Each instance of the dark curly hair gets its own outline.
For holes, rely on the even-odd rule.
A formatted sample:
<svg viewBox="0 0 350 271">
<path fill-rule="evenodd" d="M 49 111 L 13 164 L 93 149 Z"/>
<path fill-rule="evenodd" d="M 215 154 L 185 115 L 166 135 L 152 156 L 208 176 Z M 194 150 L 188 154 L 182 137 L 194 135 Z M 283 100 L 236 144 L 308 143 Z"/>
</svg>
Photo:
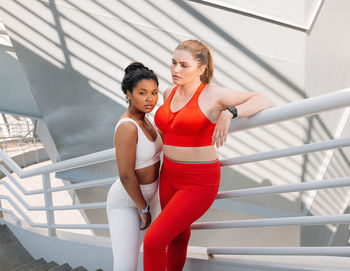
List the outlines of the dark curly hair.
<svg viewBox="0 0 350 271">
<path fill-rule="evenodd" d="M 133 62 L 125 68 L 125 74 L 121 84 L 122 88 L 122 90 L 126 95 L 126 93 L 128 89 L 131 93 L 132 92 L 134 87 L 136 86 L 139 81 L 146 79 L 150 79 L 155 81 L 158 88 L 159 82 L 158 84 L 158 79 L 156 75 L 153 71 L 149 69 L 141 63 L 139 62 Z"/>
</svg>

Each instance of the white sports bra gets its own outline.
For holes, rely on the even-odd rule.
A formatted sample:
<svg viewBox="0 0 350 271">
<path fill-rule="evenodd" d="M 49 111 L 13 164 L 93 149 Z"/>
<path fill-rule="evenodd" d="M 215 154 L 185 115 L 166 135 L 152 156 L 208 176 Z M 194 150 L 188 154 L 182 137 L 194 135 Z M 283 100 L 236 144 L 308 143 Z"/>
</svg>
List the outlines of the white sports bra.
<svg viewBox="0 0 350 271">
<path fill-rule="evenodd" d="M 160 137 L 156 128 L 157 134 L 157 139 L 153 142 L 148 139 L 141 128 L 139 126 L 136 121 L 130 118 L 124 118 L 119 120 L 115 128 L 115 132 L 119 125 L 125 121 L 129 121 L 135 124 L 137 128 L 138 132 L 138 137 L 136 149 L 136 158 L 135 169 L 145 168 L 146 167 L 154 164 L 160 161 L 160 154 L 162 150 L 162 141 Z"/>
</svg>

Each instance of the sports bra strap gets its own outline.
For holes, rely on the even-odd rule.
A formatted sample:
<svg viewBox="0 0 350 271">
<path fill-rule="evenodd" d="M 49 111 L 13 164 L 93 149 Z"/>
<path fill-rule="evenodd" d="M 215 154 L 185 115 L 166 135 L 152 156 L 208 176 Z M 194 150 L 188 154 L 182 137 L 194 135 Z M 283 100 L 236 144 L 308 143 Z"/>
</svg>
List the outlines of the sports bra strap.
<svg viewBox="0 0 350 271">
<path fill-rule="evenodd" d="M 116 131 L 120 124 L 122 124 L 124 122 L 128 121 L 134 123 L 139 129 L 139 126 L 136 121 L 130 118 L 122 118 L 124 119 L 120 119 L 117 123 L 114 131 Z"/>
<path fill-rule="evenodd" d="M 138 131 L 138 135 L 136 148 L 136 154 L 135 169 L 140 169 L 152 165 L 156 163 L 160 160 L 160 153 L 162 150 L 162 141 L 157 131 L 157 137 L 155 141 L 151 141 L 148 139 L 143 131 L 136 121 L 130 118 L 124 118 L 120 119 L 116 125 L 115 132 L 121 123 L 129 121 L 136 125 Z M 150 122 L 152 125 L 153 126 L 152 122 Z"/>
<path fill-rule="evenodd" d="M 143 132 L 141 128 L 139 126 L 136 121 L 130 118 L 122 118 L 124 119 L 120 119 L 117 123 L 115 127 L 113 139 L 113 145 L 115 140 L 115 135 L 116 131 L 120 124 L 121 124 L 128 121 L 134 123 L 136 126 L 138 131 L 138 135 L 139 135 L 139 131 L 140 129 L 142 133 Z"/>
</svg>

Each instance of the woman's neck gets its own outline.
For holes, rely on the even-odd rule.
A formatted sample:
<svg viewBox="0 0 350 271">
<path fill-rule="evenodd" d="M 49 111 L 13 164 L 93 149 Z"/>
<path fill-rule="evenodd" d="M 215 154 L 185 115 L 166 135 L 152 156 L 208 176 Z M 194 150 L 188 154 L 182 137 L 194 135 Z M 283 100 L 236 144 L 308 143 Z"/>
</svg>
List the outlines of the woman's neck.
<svg viewBox="0 0 350 271">
<path fill-rule="evenodd" d="M 189 96 L 193 95 L 193 94 L 197 89 L 202 82 L 201 82 L 199 78 L 192 81 L 179 86 L 179 94 L 182 96 Z"/>
<path fill-rule="evenodd" d="M 126 114 L 130 117 L 131 117 L 136 120 L 144 120 L 145 118 L 145 113 L 138 110 L 132 107 L 130 107 L 126 110 Z"/>
</svg>

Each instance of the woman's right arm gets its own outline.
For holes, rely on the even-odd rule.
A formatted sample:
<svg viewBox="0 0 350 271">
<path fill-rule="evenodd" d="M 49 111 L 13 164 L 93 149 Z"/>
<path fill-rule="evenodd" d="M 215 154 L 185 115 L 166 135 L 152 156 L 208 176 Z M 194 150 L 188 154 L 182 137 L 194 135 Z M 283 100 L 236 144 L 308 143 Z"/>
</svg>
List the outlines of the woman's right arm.
<svg viewBox="0 0 350 271">
<path fill-rule="evenodd" d="M 139 182 L 136 175 L 135 168 L 136 158 L 137 132 L 137 128 L 134 123 L 129 122 L 125 122 L 120 124 L 116 131 L 114 139 L 116 157 L 120 179 L 126 191 L 135 203 L 138 209 L 146 209 L 147 203 L 144 198 L 140 189 Z M 150 218 L 150 214 L 148 215 L 142 214 L 146 218 L 142 229 L 147 228 L 150 224 L 151 220 Z"/>
<path fill-rule="evenodd" d="M 170 94 L 173 88 L 174 87 L 168 87 L 163 93 L 163 104 L 164 104 L 167 98 Z M 157 130 L 161 137 L 163 138 L 163 133 L 158 127 Z"/>
</svg>

